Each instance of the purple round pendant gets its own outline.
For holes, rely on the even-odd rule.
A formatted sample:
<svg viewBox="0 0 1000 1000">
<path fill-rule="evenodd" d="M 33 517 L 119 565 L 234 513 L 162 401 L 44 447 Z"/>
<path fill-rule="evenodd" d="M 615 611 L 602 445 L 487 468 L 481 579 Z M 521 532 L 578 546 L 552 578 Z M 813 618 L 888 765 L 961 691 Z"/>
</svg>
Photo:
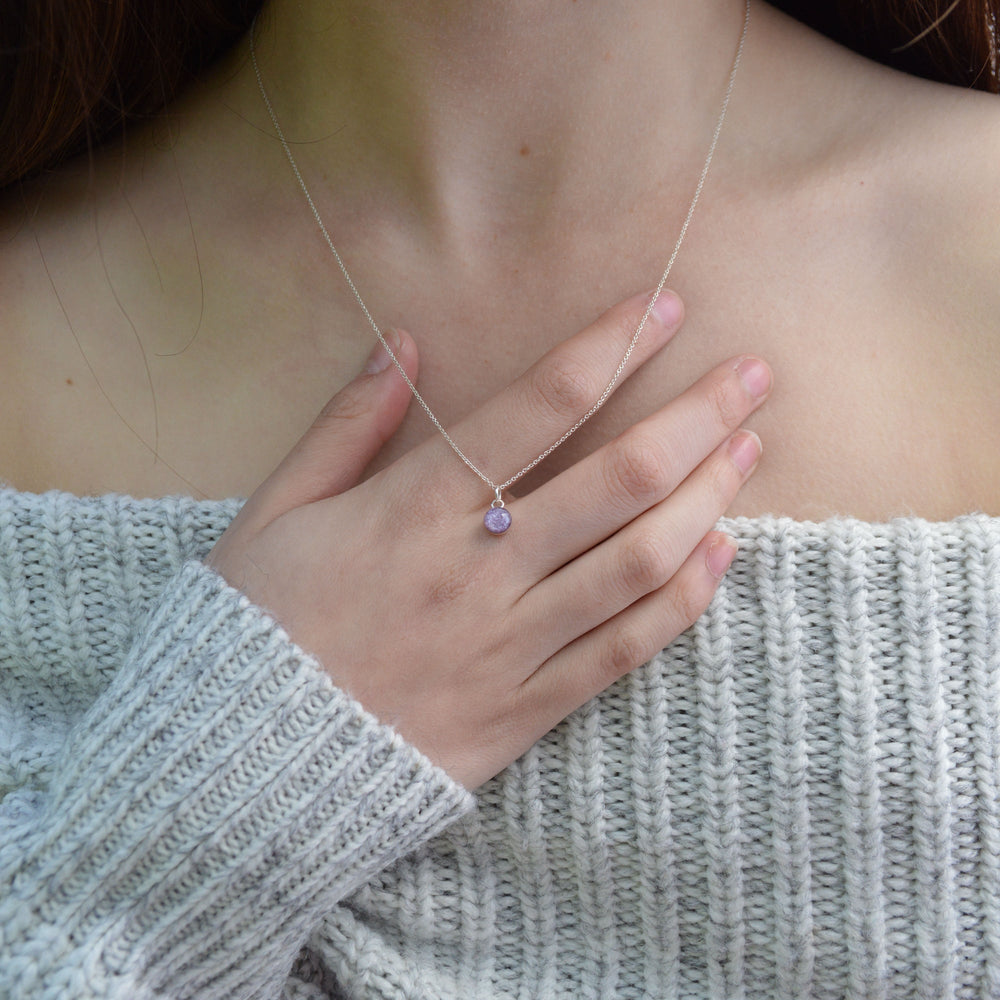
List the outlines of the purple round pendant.
<svg viewBox="0 0 1000 1000">
<path fill-rule="evenodd" d="M 484 524 L 488 531 L 496 535 L 502 534 L 508 530 L 511 525 L 512 519 L 510 514 L 503 506 L 493 506 L 486 513 L 484 517 Z"/>
</svg>

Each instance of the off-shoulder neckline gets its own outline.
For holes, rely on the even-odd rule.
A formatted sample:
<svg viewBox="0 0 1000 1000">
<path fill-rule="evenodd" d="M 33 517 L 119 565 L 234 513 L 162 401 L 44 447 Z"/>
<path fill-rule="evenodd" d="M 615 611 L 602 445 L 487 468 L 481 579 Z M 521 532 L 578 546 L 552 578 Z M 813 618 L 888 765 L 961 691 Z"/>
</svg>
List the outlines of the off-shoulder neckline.
<svg viewBox="0 0 1000 1000">
<path fill-rule="evenodd" d="M 971 510 L 950 519 L 936 520 L 914 515 L 901 515 L 881 520 L 867 520 L 850 515 L 838 515 L 817 519 L 800 519 L 778 514 L 764 514 L 752 516 L 722 517 L 718 523 L 721 530 L 730 530 L 739 535 L 752 534 L 761 531 L 797 530 L 812 533 L 824 530 L 843 531 L 850 528 L 869 530 L 922 526 L 926 530 L 941 529 L 966 523 L 991 524 L 1000 529 L 1000 517 Z M 0 505 L 16 499 L 21 503 L 52 503 L 63 506 L 77 504 L 87 507 L 131 508 L 137 510 L 164 508 L 202 510 L 207 514 L 235 513 L 245 502 L 247 498 L 238 496 L 221 499 L 196 498 L 185 494 L 175 494 L 159 497 L 136 497 L 129 494 L 112 492 L 92 495 L 80 495 L 58 490 L 51 490 L 41 493 L 20 490 L 0 481 Z"/>
</svg>

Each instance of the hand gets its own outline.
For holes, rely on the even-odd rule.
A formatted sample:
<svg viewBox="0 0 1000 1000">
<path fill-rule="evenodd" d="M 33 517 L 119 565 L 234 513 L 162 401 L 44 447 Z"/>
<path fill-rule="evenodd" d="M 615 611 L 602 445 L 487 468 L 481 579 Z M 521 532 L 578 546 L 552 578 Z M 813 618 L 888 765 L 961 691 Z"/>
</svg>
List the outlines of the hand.
<svg viewBox="0 0 1000 1000">
<path fill-rule="evenodd" d="M 505 536 L 491 536 L 481 523 L 491 493 L 437 435 L 362 484 L 357 482 L 367 464 L 398 426 L 411 396 L 393 365 L 361 375 L 338 394 L 282 464 L 251 497 L 209 556 L 209 565 L 277 619 L 299 645 L 316 656 L 338 685 L 470 789 L 497 773 L 570 712 L 668 644 L 703 612 L 736 550 L 730 539 L 711 530 L 757 462 L 760 446 L 755 434 L 735 430 L 770 390 L 770 373 L 761 362 L 739 357 L 717 367 L 675 400 L 527 496 L 507 502 L 514 523 Z M 649 299 L 640 295 L 609 311 L 591 327 L 560 345 L 450 432 L 472 461 L 499 481 L 530 462 L 593 405 L 619 362 Z M 672 293 L 662 294 L 632 355 L 630 371 L 661 349 L 681 324 L 682 306 Z M 399 331 L 395 353 L 411 378 L 416 378 L 416 347 Z"/>
</svg>

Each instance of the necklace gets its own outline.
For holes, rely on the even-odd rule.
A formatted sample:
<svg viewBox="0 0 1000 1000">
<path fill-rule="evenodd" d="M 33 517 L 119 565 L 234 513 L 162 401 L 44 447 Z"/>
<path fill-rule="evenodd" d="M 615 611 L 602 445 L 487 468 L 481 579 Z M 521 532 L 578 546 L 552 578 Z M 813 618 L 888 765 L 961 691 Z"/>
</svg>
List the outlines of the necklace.
<svg viewBox="0 0 1000 1000">
<path fill-rule="evenodd" d="M 282 129 L 265 87 L 257 58 L 255 45 L 256 17 L 250 30 L 250 55 L 261 95 L 275 131 L 295 176 L 323 236 L 368 323 L 418 403 L 461 461 L 493 491 L 494 498 L 483 519 L 486 529 L 494 535 L 504 534 L 513 522 L 503 500 L 503 492 L 532 470 L 566 441 L 604 405 L 623 373 L 652 311 L 656 299 L 665 286 L 686 235 L 704 186 L 725 120 L 737 73 L 742 57 L 750 20 L 750 0 L 746 0 L 743 27 L 709 149 L 677 240 L 658 284 L 615 372 L 604 390 L 588 411 L 559 438 L 518 472 L 499 484 L 494 482 L 468 458 L 438 419 L 417 389 L 390 347 L 362 297 L 331 237 L 305 182 Z"/>
</svg>

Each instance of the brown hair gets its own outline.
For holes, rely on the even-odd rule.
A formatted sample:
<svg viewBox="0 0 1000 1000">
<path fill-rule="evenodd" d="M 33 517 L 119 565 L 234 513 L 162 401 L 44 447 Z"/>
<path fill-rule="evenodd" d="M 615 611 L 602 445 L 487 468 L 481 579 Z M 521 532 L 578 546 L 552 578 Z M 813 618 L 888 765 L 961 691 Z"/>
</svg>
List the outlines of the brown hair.
<svg viewBox="0 0 1000 1000">
<path fill-rule="evenodd" d="M 125 123 L 150 115 L 163 107 L 184 83 L 197 74 L 247 29 L 262 0 L 4 0 L 0 12 L 0 187 L 50 166 L 119 130 Z"/>
<path fill-rule="evenodd" d="M 935 80 L 996 93 L 1000 92 L 997 59 L 997 31 L 1000 20 L 1000 0 L 877 0 L 873 3 L 865 0 L 828 0 L 824 4 L 811 0 L 770 0 L 774 5 L 847 46 L 875 60 L 913 74 Z"/>
<path fill-rule="evenodd" d="M 186 83 L 246 31 L 263 0 L 5 0 L 0 13 L 0 187 L 44 169 L 116 132 L 129 122 L 155 113 Z M 772 0 L 775 5 L 863 54 L 920 76 L 998 93 L 997 38 L 1000 0 L 827 0 Z"/>
</svg>

